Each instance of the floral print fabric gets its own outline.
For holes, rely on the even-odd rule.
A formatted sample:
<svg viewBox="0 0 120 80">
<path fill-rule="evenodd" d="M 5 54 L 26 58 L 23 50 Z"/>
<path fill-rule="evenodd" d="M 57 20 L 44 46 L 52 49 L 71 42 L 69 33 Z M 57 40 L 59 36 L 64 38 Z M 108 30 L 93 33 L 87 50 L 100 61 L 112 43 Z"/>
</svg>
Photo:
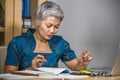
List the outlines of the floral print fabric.
<svg viewBox="0 0 120 80">
<path fill-rule="evenodd" d="M 69 61 L 70 61 L 76 58 L 76 56 L 73 50 L 71 50 L 71 49 L 68 42 L 66 41 L 60 36 L 55 35 L 48 41 L 51 49 L 52 51 L 52 53 L 37 53 L 33 52 L 35 48 L 36 42 L 34 37 L 33 34 L 35 31 L 35 29 L 28 29 L 27 33 L 21 36 L 18 36 L 12 39 L 8 46 L 7 52 L 7 56 L 6 59 L 5 64 L 8 65 L 18 66 L 19 67 L 19 71 L 20 70 L 30 67 L 32 63 L 32 59 L 39 54 L 44 56 L 46 60 L 47 61 L 43 63 L 42 67 L 58 67 L 58 61 L 60 60 L 64 62 Z"/>
</svg>

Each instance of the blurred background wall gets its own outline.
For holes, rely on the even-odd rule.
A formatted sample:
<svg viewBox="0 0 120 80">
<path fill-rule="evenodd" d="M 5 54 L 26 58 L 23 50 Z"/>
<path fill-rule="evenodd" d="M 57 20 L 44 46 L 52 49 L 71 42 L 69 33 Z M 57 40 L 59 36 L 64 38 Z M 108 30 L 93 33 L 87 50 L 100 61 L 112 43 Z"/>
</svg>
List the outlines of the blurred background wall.
<svg viewBox="0 0 120 80">
<path fill-rule="evenodd" d="M 59 4 L 63 9 L 65 17 L 63 21 L 60 26 L 60 30 L 58 33 L 58 34 L 63 36 L 71 45 L 71 47 L 75 52 L 78 57 L 83 50 L 86 49 L 90 51 L 93 57 L 93 59 L 88 68 L 95 67 L 112 67 L 117 52 L 118 46 L 118 45 L 120 42 L 120 0 L 51 0 L 49 1 L 54 1 Z M 64 67 L 65 66 L 64 64 L 60 62 L 60 67 Z"/>
</svg>

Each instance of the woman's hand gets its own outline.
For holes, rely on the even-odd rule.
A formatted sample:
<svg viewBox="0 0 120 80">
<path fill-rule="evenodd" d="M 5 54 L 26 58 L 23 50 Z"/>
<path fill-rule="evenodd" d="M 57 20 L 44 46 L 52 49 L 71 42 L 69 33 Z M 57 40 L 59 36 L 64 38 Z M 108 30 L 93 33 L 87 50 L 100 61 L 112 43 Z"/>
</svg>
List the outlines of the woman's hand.
<svg viewBox="0 0 120 80">
<path fill-rule="evenodd" d="M 91 56 L 90 52 L 89 52 L 86 50 L 85 50 L 81 53 L 80 58 L 80 59 L 77 58 L 73 60 L 66 62 L 65 63 L 71 70 L 76 71 L 85 70 L 87 66 L 90 62 L 92 60 L 92 56 Z"/>
<path fill-rule="evenodd" d="M 35 69 L 38 67 L 42 66 L 43 63 L 47 61 L 45 60 L 44 56 L 40 55 L 37 55 L 32 61 L 32 67 L 30 68 Z"/>
<path fill-rule="evenodd" d="M 90 52 L 89 52 L 86 50 L 84 50 L 80 56 L 80 65 L 83 66 L 87 66 L 90 62 L 92 60 L 92 56 L 91 56 Z"/>
</svg>

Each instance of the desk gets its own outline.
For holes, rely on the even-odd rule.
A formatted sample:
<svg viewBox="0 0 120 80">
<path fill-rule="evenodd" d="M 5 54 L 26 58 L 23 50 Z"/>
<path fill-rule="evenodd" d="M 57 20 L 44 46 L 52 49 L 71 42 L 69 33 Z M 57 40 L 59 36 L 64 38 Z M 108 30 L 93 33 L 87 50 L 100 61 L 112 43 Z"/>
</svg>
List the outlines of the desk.
<svg viewBox="0 0 120 80">
<path fill-rule="evenodd" d="M 117 77 L 92 77 L 86 78 L 74 79 L 63 79 L 66 80 L 120 80 L 120 76 L 115 76 Z M 50 79 L 38 78 L 34 78 L 30 79 L 23 79 L 26 80 L 44 80 L 42 79 L 47 80 L 64 80 L 62 79 Z"/>
<path fill-rule="evenodd" d="M 66 80 L 120 80 L 120 76 L 115 76 L 117 77 L 92 77 L 86 78 L 74 79 L 63 79 Z M 50 79 L 38 78 L 33 78 L 29 79 L 20 79 L 23 80 L 44 80 L 42 79 L 47 80 L 64 80 L 62 79 Z"/>
<path fill-rule="evenodd" d="M 79 80 L 120 80 L 120 76 L 115 76 L 113 77 L 91 77 L 84 79 L 78 79 Z M 77 80 L 77 79 L 76 79 L 76 80 Z"/>
<path fill-rule="evenodd" d="M 43 78 L 36 76 L 28 76 L 28 78 L 24 76 L 22 78 L 16 79 L 4 79 L 7 80 L 120 80 L 120 76 L 108 77 L 103 77 L 97 76 L 99 77 L 91 77 L 77 78 L 75 79 L 71 78 L 73 79 L 67 78 Z M 20 75 L 13 75 L 17 77 Z M 0 78 L 0 80 L 5 80 L 1 78 Z M 0 75 L 1 75 L 1 74 L 0 73 Z"/>
</svg>

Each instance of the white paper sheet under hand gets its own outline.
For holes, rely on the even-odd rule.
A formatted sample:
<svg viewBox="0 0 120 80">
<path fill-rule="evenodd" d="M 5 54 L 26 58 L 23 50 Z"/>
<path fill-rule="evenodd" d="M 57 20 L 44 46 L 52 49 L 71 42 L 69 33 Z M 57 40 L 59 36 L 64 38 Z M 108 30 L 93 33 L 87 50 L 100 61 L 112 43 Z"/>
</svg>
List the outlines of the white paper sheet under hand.
<svg viewBox="0 0 120 80">
<path fill-rule="evenodd" d="M 41 68 L 36 68 L 36 70 L 48 72 L 52 72 L 53 74 L 57 75 L 61 73 L 66 70 L 69 70 L 65 68 L 56 68 L 44 67 L 39 67 Z"/>
</svg>

